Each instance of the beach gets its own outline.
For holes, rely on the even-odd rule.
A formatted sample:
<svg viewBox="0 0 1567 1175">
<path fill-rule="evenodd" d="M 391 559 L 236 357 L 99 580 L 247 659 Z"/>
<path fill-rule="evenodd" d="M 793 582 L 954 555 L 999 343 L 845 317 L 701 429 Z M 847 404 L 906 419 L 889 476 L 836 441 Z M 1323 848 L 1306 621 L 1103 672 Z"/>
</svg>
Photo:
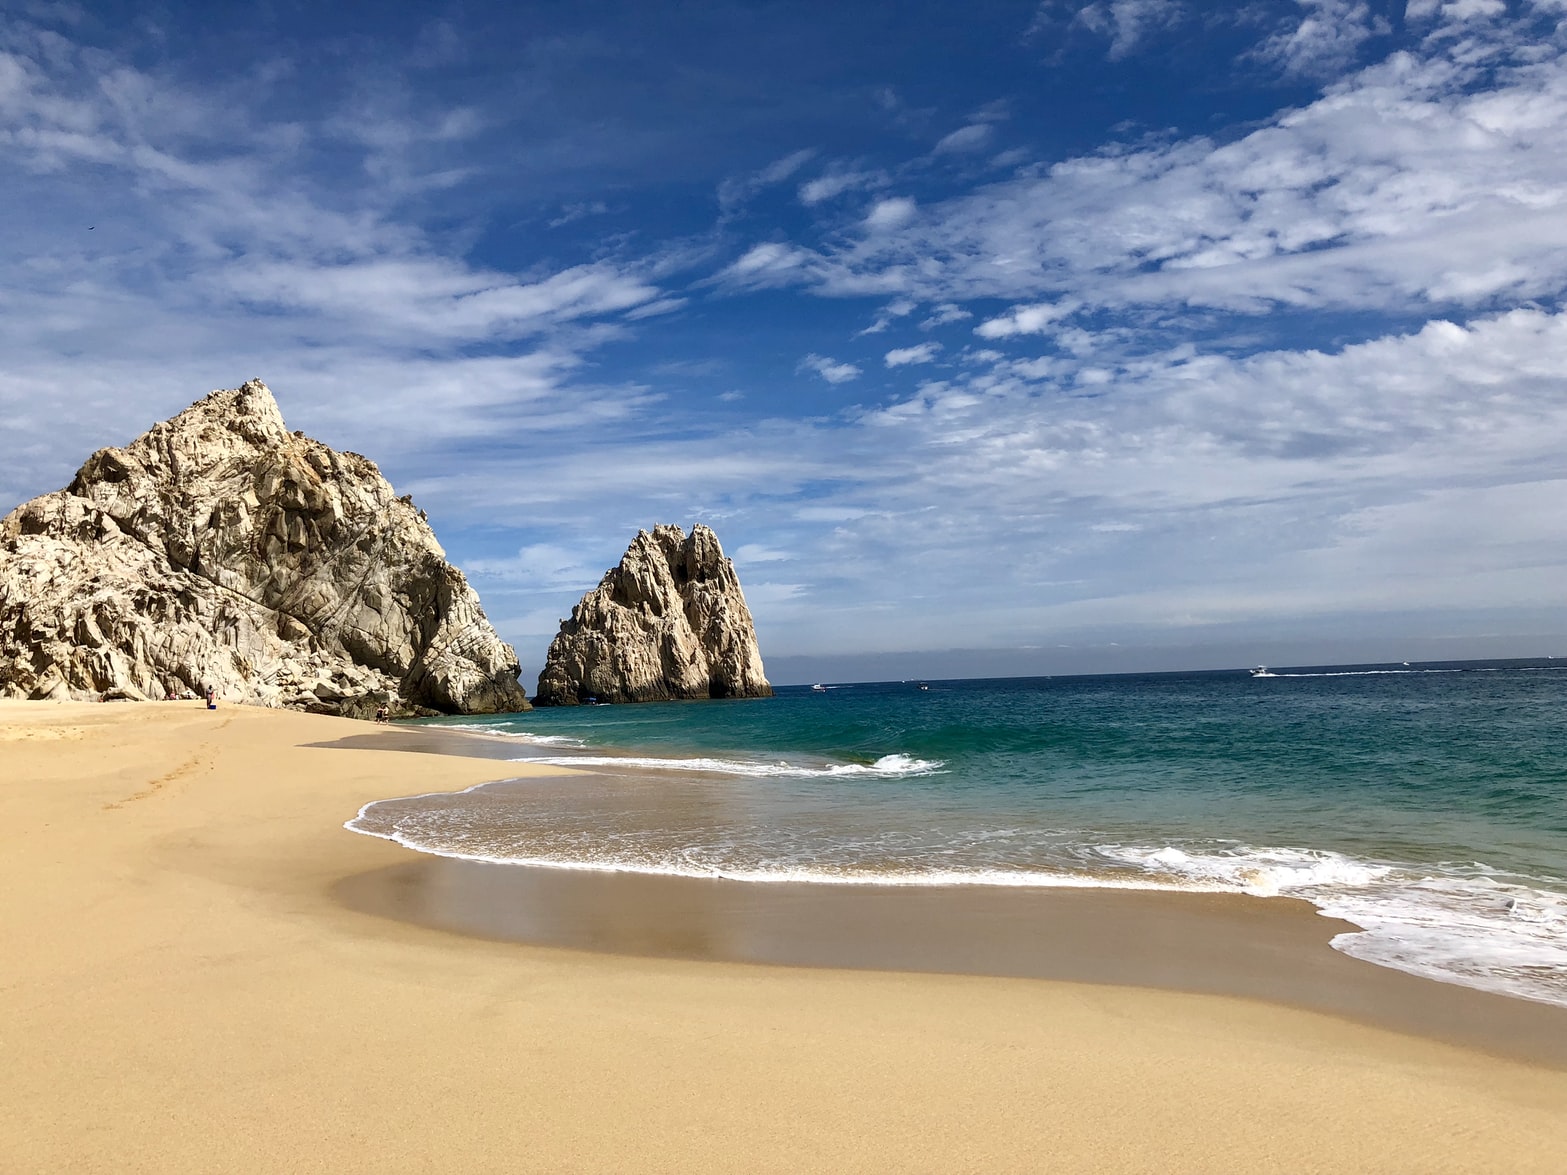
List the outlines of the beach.
<svg viewBox="0 0 1567 1175">
<path fill-rule="evenodd" d="M 833 952 L 747 963 L 707 943 L 648 949 L 681 938 L 670 900 L 624 876 L 600 902 L 631 904 L 639 934 L 544 944 L 510 941 L 487 915 L 466 934 L 397 906 L 390 895 L 430 885 L 431 858 L 342 828 L 367 802 L 562 769 L 413 752 L 428 735 L 285 711 L 187 704 L 0 703 L 0 812 L 9 840 L 0 864 L 0 1026 L 7 1062 L 0 1074 L 0 1167 L 7 1171 L 1266 1171 L 1557 1172 L 1567 1135 L 1567 1068 L 1557 1062 L 1562 1010 L 1404 976 L 1333 955 L 1331 922 L 1284 900 L 1251 913 L 1201 896 L 1073 893 L 1057 932 L 1099 942 L 1107 962 L 1041 976 L 896 969 L 897 957 Z M 1312 1008 L 1259 960 L 1231 965 L 1221 955 L 1226 924 L 1266 926 L 1261 956 L 1320 958 L 1342 988 L 1332 1009 Z M 1175 927 L 1156 954 L 1206 959 L 1187 973 L 1250 975 L 1229 985 L 1172 978 L 1136 948 L 1154 923 Z M 1423 1021 L 1399 1013 L 1417 989 L 1449 1009 Z M 1018 916 L 1002 910 L 988 941 L 1004 940 Z M 1454 1015 L 1469 1025 L 1462 1041 L 1438 1031 Z"/>
</svg>

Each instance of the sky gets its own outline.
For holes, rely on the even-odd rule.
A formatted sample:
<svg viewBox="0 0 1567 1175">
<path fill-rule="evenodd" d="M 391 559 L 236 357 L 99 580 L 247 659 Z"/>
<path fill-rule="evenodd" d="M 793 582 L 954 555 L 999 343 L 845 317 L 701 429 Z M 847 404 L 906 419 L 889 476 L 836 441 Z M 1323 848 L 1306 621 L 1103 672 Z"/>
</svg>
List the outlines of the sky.
<svg viewBox="0 0 1567 1175">
<path fill-rule="evenodd" d="M 570 606 L 612 566 L 640 527 L 710 524 L 737 565 L 774 681 L 1109 671 L 1567 652 L 1567 0 L 977 0 L 894 4 L 573 1 L 567 3 L 0 3 L 0 510 L 63 485 L 94 448 L 125 442 L 214 389 L 264 378 L 293 428 L 374 458 L 400 493 L 412 493 L 532 678 Z"/>
</svg>

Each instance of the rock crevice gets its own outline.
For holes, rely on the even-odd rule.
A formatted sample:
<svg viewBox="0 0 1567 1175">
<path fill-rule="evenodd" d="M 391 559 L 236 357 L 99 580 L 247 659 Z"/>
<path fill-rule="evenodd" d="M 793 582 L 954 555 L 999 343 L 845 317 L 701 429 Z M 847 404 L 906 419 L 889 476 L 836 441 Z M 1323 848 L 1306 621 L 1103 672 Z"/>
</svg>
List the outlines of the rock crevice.
<svg viewBox="0 0 1567 1175">
<path fill-rule="evenodd" d="M 688 537 L 677 525 L 659 525 L 651 532 L 639 531 L 622 560 L 577 604 L 551 644 L 534 702 L 541 705 L 573 705 L 585 701 L 622 702 L 771 696 L 750 613 L 733 566 L 712 530 L 698 523 Z"/>
<path fill-rule="evenodd" d="M 259 380 L 216 392 L 122 448 L 103 449 L 89 457 L 66 489 L 31 500 L 0 520 L 0 696 L 32 698 L 157 698 L 212 687 L 231 700 L 361 716 L 386 703 L 396 712 L 496 713 L 527 708 L 515 653 L 495 632 L 462 574 L 450 565 L 420 510 L 394 492 L 372 461 L 288 431 L 272 394 Z"/>
</svg>

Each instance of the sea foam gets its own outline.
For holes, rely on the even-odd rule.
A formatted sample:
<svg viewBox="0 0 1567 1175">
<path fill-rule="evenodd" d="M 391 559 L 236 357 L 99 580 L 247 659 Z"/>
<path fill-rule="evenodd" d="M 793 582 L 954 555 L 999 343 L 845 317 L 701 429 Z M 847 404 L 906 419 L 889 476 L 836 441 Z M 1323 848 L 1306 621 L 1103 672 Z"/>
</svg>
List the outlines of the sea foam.
<svg viewBox="0 0 1567 1175">
<path fill-rule="evenodd" d="M 668 757 L 579 755 L 552 757 L 530 757 L 513 761 L 564 767 L 602 767 L 692 772 L 708 774 L 757 777 L 828 778 L 837 776 L 896 777 L 927 775 L 940 772 L 945 764 L 938 760 L 925 760 L 897 753 L 883 756 L 869 764 L 851 763 L 812 766 L 784 761 L 771 762 L 707 757 Z"/>
<path fill-rule="evenodd" d="M 1291 896 L 1311 901 L 1323 915 L 1353 923 L 1362 929 L 1335 936 L 1331 945 L 1353 957 L 1426 977 L 1567 1007 L 1567 893 L 1497 876 L 1478 865 L 1437 870 L 1359 861 L 1338 853 L 1290 848 L 1229 848 L 1206 852 L 1168 847 L 1097 846 L 1107 858 L 1124 861 L 1155 877 L 1185 879 L 1202 885 L 1260 896 Z"/>
</svg>

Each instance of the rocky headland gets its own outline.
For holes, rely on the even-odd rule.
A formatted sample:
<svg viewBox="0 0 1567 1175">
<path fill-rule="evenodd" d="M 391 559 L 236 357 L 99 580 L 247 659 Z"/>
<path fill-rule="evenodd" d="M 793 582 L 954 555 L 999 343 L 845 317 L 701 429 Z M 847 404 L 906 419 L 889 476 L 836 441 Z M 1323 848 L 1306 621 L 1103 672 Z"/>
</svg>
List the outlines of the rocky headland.
<svg viewBox="0 0 1567 1175">
<path fill-rule="evenodd" d="M 771 696 L 750 614 L 733 566 L 710 528 L 697 524 L 688 536 L 676 525 L 658 525 L 651 533 L 640 530 L 621 561 L 575 606 L 551 644 L 534 701 L 539 705 L 574 705 L 590 699 L 606 703 Z"/>
<path fill-rule="evenodd" d="M 0 697 L 140 699 L 199 693 L 210 685 L 227 700 L 365 717 L 385 704 L 393 714 L 502 712 L 528 709 L 516 654 L 493 630 L 465 577 L 448 562 L 421 510 L 395 492 L 371 460 L 289 432 L 271 392 L 259 381 L 216 392 L 124 447 L 93 453 L 66 489 L 28 501 L 0 520 Z"/>
</svg>

